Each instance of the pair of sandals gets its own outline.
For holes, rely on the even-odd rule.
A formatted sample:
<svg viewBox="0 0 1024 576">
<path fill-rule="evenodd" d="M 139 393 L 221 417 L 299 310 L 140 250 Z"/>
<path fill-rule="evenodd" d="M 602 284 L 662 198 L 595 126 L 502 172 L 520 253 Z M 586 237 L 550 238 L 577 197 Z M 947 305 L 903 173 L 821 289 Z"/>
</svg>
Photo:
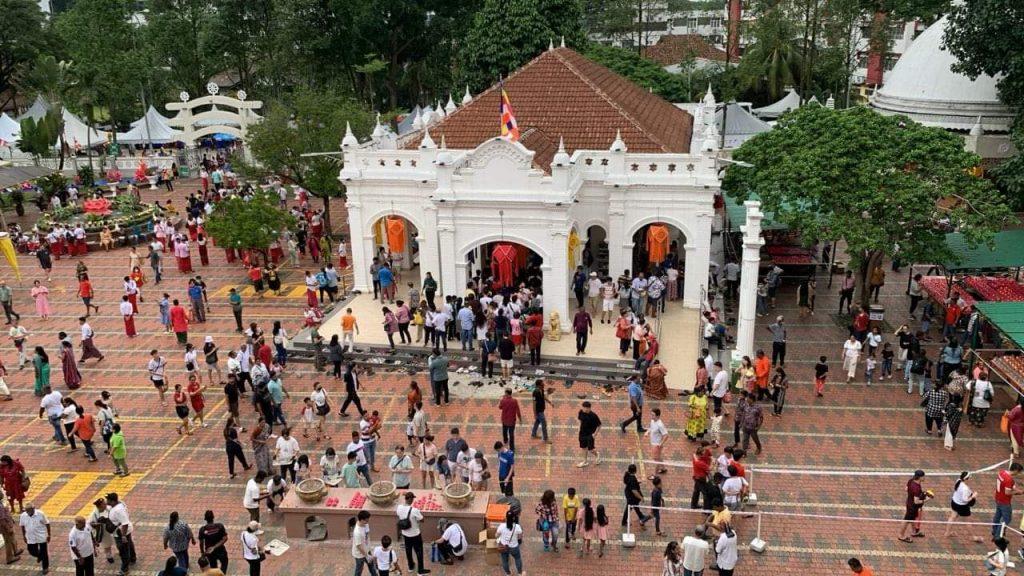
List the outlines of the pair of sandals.
<svg viewBox="0 0 1024 576">
<path fill-rule="evenodd" d="M 906 543 L 912 543 L 914 538 L 922 538 L 926 535 L 922 532 L 916 532 L 911 534 L 911 537 L 903 538 L 898 538 L 899 541 Z"/>
</svg>

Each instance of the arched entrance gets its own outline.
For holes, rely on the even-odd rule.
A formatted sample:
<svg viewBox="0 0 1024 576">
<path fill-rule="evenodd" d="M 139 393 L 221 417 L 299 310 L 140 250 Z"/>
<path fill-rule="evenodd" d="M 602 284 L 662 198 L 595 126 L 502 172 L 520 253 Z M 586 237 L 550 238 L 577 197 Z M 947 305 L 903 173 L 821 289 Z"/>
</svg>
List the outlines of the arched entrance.
<svg viewBox="0 0 1024 576">
<path fill-rule="evenodd" d="M 378 258 L 380 262 L 388 262 L 396 275 L 416 269 L 419 264 L 419 249 L 417 238 L 419 231 L 409 219 L 396 214 L 390 214 L 377 219 L 372 226 L 374 248 L 373 257 Z M 417 274 L 409 274 L 410 280 L 418 278 Z"/>
<path fill-rule="evenodd" d="M 482 296 L 488 290 L 495 294 L 500 293 L 508 295 L 517 290 L 524 285 L 535 294 L 543 294 L 543 259 L 537 252 L 522 244 L 511 240 L 501 240 L 483 243 L 467 251 L 464 255 L 465 270 L 466 274 L 462 289 L 471 289 Z"/>
<path fill-rule="evenodd" d="M 595 271 L 602 277 L 609 275 L 610 271 L 609 264 L 609 259 L 608 236 L 607 232 L 601 225 L 591 225 L 586 230 L 586 240 L 583 248 L 582 259 L 584 267 L 588 272 Z"/>
<path fill-rule="evenodd" d="M 682 252 L 687 240 L 684 234 L 677 226 L 663 222 L 654 222 L 641 226 L 633 235 L 633 245 L 631 262 L 633 274 L 643 273 L 647 279 L 656 274 L 664 281 L 665 288 L 661 306 L 663 311 L 665 303 L 682 299 L 684 292 L 684 280 L 685 254 Z"/>
</svg>

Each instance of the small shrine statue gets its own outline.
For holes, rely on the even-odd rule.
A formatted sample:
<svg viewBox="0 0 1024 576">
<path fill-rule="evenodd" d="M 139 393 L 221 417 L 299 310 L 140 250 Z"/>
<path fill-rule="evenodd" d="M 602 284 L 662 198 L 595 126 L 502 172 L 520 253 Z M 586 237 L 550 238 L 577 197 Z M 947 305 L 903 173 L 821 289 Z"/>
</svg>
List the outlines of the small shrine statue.
<svg viewBox="0 0 1024 576">
<path fill-rule="evenodd" d="M 560 316 L 557 311 L 552 311 L 550 315 L 548 332 L 547 333 L 547 339 L 551 341 L 559 341 L 561 337 Z"/>
</svg>

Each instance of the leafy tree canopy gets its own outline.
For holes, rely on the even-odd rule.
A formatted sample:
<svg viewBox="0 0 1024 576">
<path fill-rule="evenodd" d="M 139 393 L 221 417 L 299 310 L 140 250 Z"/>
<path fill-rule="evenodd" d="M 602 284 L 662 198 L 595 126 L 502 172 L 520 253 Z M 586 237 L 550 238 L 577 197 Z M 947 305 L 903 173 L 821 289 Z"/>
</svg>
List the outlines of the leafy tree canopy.
<svg viewBox="0 0 1024 576">
<path fill-rule="evenodd" d="M 44 17 L 36 0 L 0 0 L 0 64 L 0 95 L 4 94 L 8 97 L 12 94 L 11 90 L 21 76 L 46 46 L 47 36 L 44 26 Z M 0 108 L 7 102 L 0 99 Z"/>
<path fill-rule="evenodd" d="M 960 137 L 941 129 L 925 127 L 906 118 L 883 116 L 865 107 L 836 111 L 817 106 L 806 106 L 784 116 L 775 129 L 745 142 L 734 154 L 734 158 L 753 166 L 730 165 L 722 189 L 742 200 L 755 193 L 775 218 L 801 234 L 806 242 L 844 239 L 854 267 L 860 269 L 862 287 L 868 270 L 884 256 L 894 256 L 897 243 L 903 261 L 934 262 L 952 258 L 944 242 L 945 224 L 964 233 L 971 244 L 988 241 L 1010 216 L 1003 199 L 988 181 L 969 172 L 981 161 L 975 154 L 965 151 Z"/>
<path fill-rule="evenodd" d="M 232 196 L 217 203 L 213 212 L 206 221 L 205 228 L 210 237 L 214 239 L 218 246 L 242 249 L 255 249 L 265 254 L 270 246 L 284 230 L 293 229 L 296 224 L 295 218 L 289 213 L 278 208 L 278 199 L 269 193 L 259 193 L 247 198 Z"/>
<path fill-rule="evenodd" d="M 1024 4 L 1016 0 L 971 0 L 952 6 L 945 34 L 947 48 L 960 60 L 955 68 L 973 78 L 983 74 L 999 77 L 998 86 L 1001 100 L 1018 112 L 1012 136 L 1018 151 L 1024 150 Z M 1018 154 L 992 171 L 995 181 L 1006 191 L 1017 209 L 1024 209 L 1024 159 Z"/>
</svg>

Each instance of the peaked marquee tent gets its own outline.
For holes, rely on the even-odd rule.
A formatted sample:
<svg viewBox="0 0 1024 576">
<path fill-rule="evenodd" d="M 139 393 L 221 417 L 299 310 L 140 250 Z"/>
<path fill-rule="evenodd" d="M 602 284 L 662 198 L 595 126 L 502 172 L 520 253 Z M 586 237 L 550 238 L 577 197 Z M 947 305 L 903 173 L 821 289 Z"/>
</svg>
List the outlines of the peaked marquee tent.
<svg viewBox="0 0 1024 576">
<path fill-rule="evenodd" d="M 786 94 L 783 98 L 776 102 L 767 106 L 753 109 L 752 112 L 760 118 L 775 119 L 781 116 L 786 112 L 796 109 L 800 107 L 800 97 L 794 88 L 788 88 Z"/>
<path fill-rule="evenodd" d="M 157 144 L 164 144 L 181 140 L 182 132 L 169 126 L 166 118 L 161 115 L 155 108 L 151 106 L 144 117 L 131 123 L 131 129 L 124 133 L 119 133 L 117 137 L 118 143 L 129 144 L 143 144 L 148 141 Z"/>
</svg>

